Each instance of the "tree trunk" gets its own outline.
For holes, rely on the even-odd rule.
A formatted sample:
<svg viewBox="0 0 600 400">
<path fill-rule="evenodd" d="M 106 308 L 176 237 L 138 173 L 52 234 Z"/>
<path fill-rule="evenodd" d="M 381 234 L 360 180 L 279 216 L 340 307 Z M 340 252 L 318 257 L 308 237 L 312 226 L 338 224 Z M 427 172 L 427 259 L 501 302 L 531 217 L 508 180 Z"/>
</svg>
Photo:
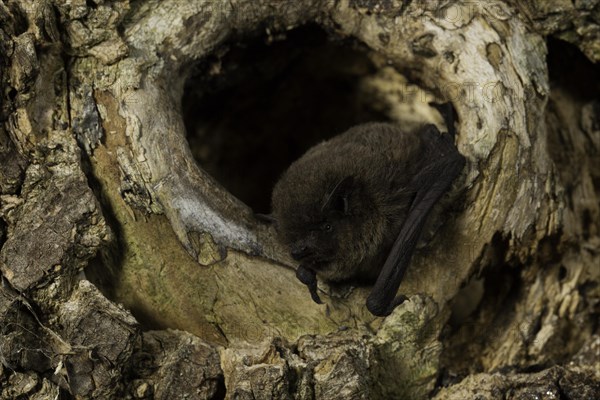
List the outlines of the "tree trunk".
<svg viewBox="0 0 600 400">
<path fill-rule="evenodd" d="M 600 398 L 600 99 L 600 1 L 538 1 L 262 0 L 198 1 L 0 0 L 0 205 L 0 271 L 0 398 L 333 399 Z M 316 305 L 294 274 L 294 264 L 278 241 L 273 227 L 257 218 L 255 212 L 268 213 L 271 186 L 286 166 L 310 146 L 362 121 L 387 120 L 408 126 L 426 121 L 442 123 L 427 102 L 436 99 L 451 100 L 459 116 L 457 147 L 469 162 L 432 220 L 400 289 L 410 299 L 385 318 L 373 318 L 364 306 L 370 287 L 320 286 L 326 305 Z"/>
</svg>

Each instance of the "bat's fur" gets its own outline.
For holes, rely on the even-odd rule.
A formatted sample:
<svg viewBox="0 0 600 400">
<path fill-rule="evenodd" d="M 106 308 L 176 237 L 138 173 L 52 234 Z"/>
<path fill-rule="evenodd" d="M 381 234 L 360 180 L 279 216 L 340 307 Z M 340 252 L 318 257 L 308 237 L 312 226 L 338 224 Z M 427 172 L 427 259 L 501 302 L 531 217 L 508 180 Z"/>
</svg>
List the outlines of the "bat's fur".
<svg viewBox="0 0 600 400">
<path fill-rule="evenodd" d="M 411 132 L 405 132 L 398 126 L 388 123 L 370 123 L 354 127 L 342 134 L 315 146 L 288 168 L 274 188 L 272 200 L 273 217 L 277 222 L 278 231 L 282 239 L 289 247 L 294 258 L 301 261 L 301 265 L 316 273 L 319 277 L 327 281 L 336 282 L 352 279 L 374 281 L 379 275 L 382 267 L 401 230 L 420 185 L 415 179 L 422 171 L 426 171 L 434 161 L 448 153 L 447 144 L 440 146 L 441 139 L 432 136 L 441 136 L 435 127 L 429 125 Z"/>
</svg>

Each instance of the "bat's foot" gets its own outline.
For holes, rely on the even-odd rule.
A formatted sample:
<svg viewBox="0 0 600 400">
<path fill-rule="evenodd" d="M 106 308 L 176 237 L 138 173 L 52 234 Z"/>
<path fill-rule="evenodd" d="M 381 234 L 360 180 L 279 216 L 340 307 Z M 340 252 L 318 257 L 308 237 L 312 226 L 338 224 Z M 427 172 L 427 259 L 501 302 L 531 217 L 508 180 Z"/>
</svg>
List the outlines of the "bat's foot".
<svg viewBox="0 0 600 400">
<path fill-rule="evenodd" d="M 308 286 L 311 297 L 314 302 L 318 304 L 323 304 L 323 302 L 320 298 L 317 292 L 317 285 L 315 281 L 314 285 L 312 285 Z"/>
<path fill-rule="evenodd" d="M 394 309 L 408 299 L 405 295 L 400 295 L 393 299 L 391 303 L 386 305 L 379 302 L 368 297 L 366 305 L 368 309 L 372 314 L 376 316 L 383 317 L 390 315 Z"/>
<path fill-rule="evenodd" d="M 316 273 L 312 270 L 304 266 L 305 265 L 300 265 L 296 271 L 296 276 L 298 280 L 307 286 L 309 290 L 312 299 L 315 303 L 319 304 L 323 304 L 323 303 L 319 296 L 317 292 L 317 282 Z"/>
</svg>

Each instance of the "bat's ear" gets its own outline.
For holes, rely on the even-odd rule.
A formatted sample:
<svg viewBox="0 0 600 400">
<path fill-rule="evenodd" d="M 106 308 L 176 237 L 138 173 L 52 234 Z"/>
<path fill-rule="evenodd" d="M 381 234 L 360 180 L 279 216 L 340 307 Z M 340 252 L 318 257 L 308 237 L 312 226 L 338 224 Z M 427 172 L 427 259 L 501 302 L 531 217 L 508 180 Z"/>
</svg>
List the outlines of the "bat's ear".
<svg viewBox="0 0 600 400">
<path fill-rule="evenodd" d="M 349 213 L 348 199 L 354 188 L 354 176 L 348 176 L 341 180 L 328 195 L 326 201 L 324 205 L 323 210 L 336 212 L 345 215 Z"/>
</svg>

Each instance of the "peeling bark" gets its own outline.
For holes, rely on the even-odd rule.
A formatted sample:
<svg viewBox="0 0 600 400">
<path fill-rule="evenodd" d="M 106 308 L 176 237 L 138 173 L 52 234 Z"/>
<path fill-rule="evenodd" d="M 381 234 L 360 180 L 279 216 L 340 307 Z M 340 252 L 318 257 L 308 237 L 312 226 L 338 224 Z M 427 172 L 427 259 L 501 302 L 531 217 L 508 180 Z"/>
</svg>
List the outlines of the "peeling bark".
<svg viewBox="0 0 600 400">
<path fill-rule="evenodd" d="M 600 200 L 600 111 L 597 78 L 599 1 L 390 1 L 386 0 L 214 1 L 43 0 L 34 2 L 0 1 L 0 248 L 0 398 L 215 398 L 281 399 L 469 398 L 474 395 L 498 399 L 538 396 L 571 399 L 600 397 L 597 354 L 600 304 Z M 427 103 L 436 97 L 452 101 L 459 116 L 457 146 L 469 163 L 438 211 L 400 288 L 410 299 L 385 319 L 374 318 L 363 307 L 369 287 L 321 286 L 326 305 L 317 306 L 294 276 L 294 266 L 269 225 L 258 220 L 250 207 L 227 190 L 246 185 L 240 196 L 267 170 L 293 160 L 284 158 L 228 182 L 223 159 L 240 155 L 242 174 L 258 153 L 272 154 L 291 141 L 299 150 L 363 120 L 385 119 L 408 126 L 424 121 L 441 122 Z"/>
</svg>

